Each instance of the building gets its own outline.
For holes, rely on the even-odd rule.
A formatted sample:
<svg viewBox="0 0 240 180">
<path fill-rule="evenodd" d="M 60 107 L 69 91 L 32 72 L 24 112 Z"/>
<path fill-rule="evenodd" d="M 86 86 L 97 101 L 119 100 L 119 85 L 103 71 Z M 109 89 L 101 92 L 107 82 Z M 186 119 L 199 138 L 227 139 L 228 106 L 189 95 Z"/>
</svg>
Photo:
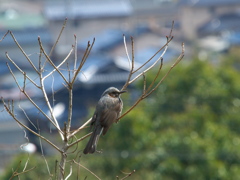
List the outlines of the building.
<svg viewBox="0 0 240 180">
<path fill-rule="evenodd" d="M 180 17 L 181 27 L 181 33 L 184 37 L 185 39 L 189 40 L 193 40 L 197 38 L 199 34 L 202 35 L 204 27 L 205 26 L 209 26 L 205 28 L 211 28 L 207 31 L 216 31 L 218 26 L 223 26 L 221 25 L 222 21 L 220 19 L 228 14 L 237 14 L 239 13 L 240 5 L 240 1 L 238 0 L 210 0 L 212 1 L 206 0 L 182 0 L 180 4 L 179 17 Z M 230 17 L 227 21 L 230 22 L 232 21 Z M 210 25 L 205 25 L 208 24 Z"/>
</svg>

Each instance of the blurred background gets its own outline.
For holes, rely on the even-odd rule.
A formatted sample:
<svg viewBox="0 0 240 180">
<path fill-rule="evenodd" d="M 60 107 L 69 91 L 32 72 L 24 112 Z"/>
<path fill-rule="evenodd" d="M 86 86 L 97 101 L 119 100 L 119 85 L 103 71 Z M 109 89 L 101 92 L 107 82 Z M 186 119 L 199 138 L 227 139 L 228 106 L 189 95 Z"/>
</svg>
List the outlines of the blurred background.
<svg viewBox="0 0 240 180">
<path fill-rule="evenodd" d="M 177 66 L 154 94 L 143 102 L 133 111 L 110 130 L 108 134 L 100 139 L 99 147 L 104 153 L 81 158 L 81 162 L 103 179 L 113 179 L 116 175 L 124 176 L 123 172 L 130 172 L 136 170 L 130 179 L 197 179 L 201 180 L 210 179 L 239 179 L 240 169 L 240 110 L 240 76 L 239 72 L 240 64 L 240 0 L 103 0 L 99 1 L 95 0 L 0 0 L 0 39 L 4 37 L 0 43 L 0 96 L 15 101 L 16 115 L 23 122 L 33 128 L 28 118 L 36 125 L 38 123 L 43 135 L 51 135 L 52 141 L 59 141 L 55 135 L 55 130 L 46 120 L 26 99 L 19 91 L 6 65 L 8 61 L 18 81 L 22 85 L 24 80 L 23 75 L 13 66 L 5 56 L 6 52 L 31 78 L 38 82 L 38 77 L 10 35 L 3 36 L 10 29 L 20 45 L 34 64 L 38 67 L 39 51 L 38 37 L 40 37 L 46 52 L 50 52 L 52 47 L 56 41 L 66 18 L 68 19 L 60 40 L 51 55 L 52 60 L 58 65 L 66 56 L 75 42 L 73 35 L 77 35 L 77 47 L 78 61 L 80 61 L 87 46 L 87 42 L 96 38 L 92 51 L 74 88 L 73 116 L 73 129 L 77 128 L 87 119 L 91 117 L 96 103 L 104 90 L 110 86 L 121 88 L 126 79 L 129 69 L 123 42 L 123 33 L 126 37 L 127 43 L 131 51 L 130 36 L 134 37 L 135 49 L 135 60 L 137 65 L 142 64 L 152 56 L 165 42 L 174 20 L 173 39 L 164 57 L 164 67 L 160 79 L 181 52 L 181 42 L 185 43 L 185 56 L 182 62 Z M 22 179 L 33 179 L 37 176 L 47 179 L 49 174 L 45 165 L 39 145 L 39 139 L 28 133 L 29 142 L 33 143 L 29 146 L 21 146 L 28 141 L 24 136 L 24 132 L 8 114 L 0 102 L 0 173 L 4 179 L 8 179 L 12 168 L 15 168 L 21 159 L 26 159 L 29 155 L 24 151 L 31 152 L 29 166 L 36 166 L 37 161 L 37 169 L 25 175 Z M 61 127 L 67 118 L 68 95 L 60 76 L 55 73 L 46 80 L 45 85 L 49 97 L 54 99 L 53 105 Z M 49 113 L 40 92 L 31 83 L 27 81 L 27 91 L 45 113 Z M 141 91 L 141 81 L 129 88 L 129 93 L 122 96 L 126 109 L 130 106 Z M 43 143 L 44 152 L 54 173 L 55 152 L 47 144 Z M 95 178 L 89 173 L 81 170 L 81 177 L 89 176 L 90 180 Z M 155 71 L 146 74 L 149 83 L 154 77 Z M 45 70 L 46 74 L 51 71 L 51 67 L 47 65 Z M 67 74 L 67 67 L 63 67 L 62 72 Z M 82 149 L 86 142 L 77 148 Z M 74 56 L 69 56 L 73 63 Z M 79 136 L 89 131 L 87 130 Z"/>
</svg>

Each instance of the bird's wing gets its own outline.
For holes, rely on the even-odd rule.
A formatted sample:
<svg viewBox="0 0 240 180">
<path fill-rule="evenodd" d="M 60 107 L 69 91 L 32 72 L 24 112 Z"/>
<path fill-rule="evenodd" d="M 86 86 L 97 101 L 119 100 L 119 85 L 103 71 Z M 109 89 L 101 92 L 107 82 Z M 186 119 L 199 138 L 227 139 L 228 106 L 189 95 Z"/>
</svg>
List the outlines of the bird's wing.
<svg viewBox="0 0 240 180">
<path fill-rule="evenodd" d="M 103 134 L 103 135 L 106 134 L 106 133 L 112 124 L 115 122 L 119 115 L 121 111 L 121 103 L 117 103 L 113 101 L 105 100 L 107 99 L 102 98 L 101 100 L 100 98 L 99 104 L 98 102 L 96 113 L 97 111 L 96 118 L 96 125 L 99 124 L 103 127 L 104 127 Z"/>
<path fill-rule="evenodd" d="M 90 125 L 90 129 L 92 129 L 92 128 L 95 124 L 96 123 L 97 115 L 95 111 L 92 117 Z"/>
<path fill-rule="evenodd" d="M 110 111 L 112 110 L 104 109 L 106 110 L 102 111 L 100 118 L 99 116 L 99 121 L 102 127 L 104 127 L 103 134 L 104 136 L 108 130 L 113 123 L 113 121 L 114 123 L 117 117 L 117 113 L 114 111 Z"/>
</svg>

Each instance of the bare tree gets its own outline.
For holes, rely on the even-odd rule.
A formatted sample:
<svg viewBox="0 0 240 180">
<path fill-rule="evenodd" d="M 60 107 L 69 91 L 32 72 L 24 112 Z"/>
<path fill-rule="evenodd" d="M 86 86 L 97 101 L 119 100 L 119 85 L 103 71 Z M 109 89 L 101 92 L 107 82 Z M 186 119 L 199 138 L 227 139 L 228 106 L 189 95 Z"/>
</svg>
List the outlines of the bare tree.
<svg viewBox="0 0 240 180">
<path fill-rule="evenodd" d="M 78 67 L 77 56 L 77 37 L 75 36 L 75 42 L 70 51 L 60 64 L 56 65 L 51 59 L 51 55 L 58 42 L 65 27 L 67 19 L 65 21 L 58 37 L 54 45 L 49 54 L 45 50 L 42 44 L 40 36 L 38 37 L 39 49 L 39 55 L 38 68 L 32 61 L 22 48 L 12 32 L 8 31 L 1 40 L 2 41 L 6 35 L 10 35 L 29 63 L 38 76 L 39 82 L 33 79 L 25 72 L 11 59 L 10 55 L 6 51 L 6 57 L 22 74 L 24 78 L 24 82 L 22 86 L 18 83 L 14 73 L 8 63 L 7 64 L 8 68 L 18 87 L 20 92 L 24 94 L 28 100 L 57 130 L 61 140 L 61 146 L 57 145 L 48 138 L 33 130 L 17 118 L 14 111 L 15 108 L 14 101 L 6 101 L 3 96 L 1 98 L 4 105 L 5 109 L 14 120 L 21 126 L 52 146 L 59 154 L 60 156 L 58 167 L 58 180 L 68 179 L 72 174 L 72 169 L 70 169 L 70 173 L 66 175 L 66 163 L 70 163 L 72 168 L 74 164 L 90 172 L 98 179 L 100 178 L 77 161 L 74 159 L 67 161 L 67 153 L 78 153 L 76 152 L 70 152 L 70 148 L 78 145 L 84 139 L 91 135 L 91 133 L 89 133 L 80 138 L 72 138 L 79 132 L 85 128 L 90 123 L 91 119 L 86 120 L 86 122 L 77 129 L 71 132 L 73 97 L 73 88 L 75 83 L 82 68 L 87 60 L 95 41 L 95 38 L 91 43 L 89 40 Z M 181 61 L 184 55 L 184 44 L 182 44 L 182 52 L 164 76 L 159 81 L 158 78 L 163 65 L 163 57 L 167 50 L 169 44 L 173 38 L 172 34 L 173 24 L 169 36 L 166 37 L 166 42 L 154 55 L 138 68 L 135 68 L 134 49 L 134 40 L 131 36 L 131 58 L 128 50 L 125 36 L 123 36 L 124 44 L 127 58 L 129 62 L 129 74 L 123 87 L 122 90 L 127 89 L 129 85 L 135 83 L 139 78 L 143 78 L 143 84 L 142 93 L 129 109 L 126 110 L 118 120 L 130 113 L 141 101 L 150 95 L 158 88 L 168 75 L 173 68 Z M 44 81 L 54 73 L 58 73 L 64 81 L 64 85 L 68 92 L 69 105 L 68 108 L 68 117 L 63 129 L 60 127 L 59 122 L 54 114 L 53 107 L 50 102 L 51 101 L 47 95 Z M 27 89 L 27 85 L 26 81 L 28 81 L 42 92 L 42 96 L 46 103 L 50 114 L 45 113 L 32 98 L 26 90 Z M 145 74 L 147 73 L 158 66 L 158 70 L 152 82 L 147 87 Z M 61 70 L 62 64 L 71 64 L 70 57 L 72 53 L 74 56 L 73 69 L 68 68 L 68 76 L 64 75 Z M 44 69 L 45 71 L 46 62 L 52 66 L 52 71 L 47 74 L 43 75 Z M 24 169 L 24 171 L 19 173 L 14 171 L 13 176 L 18 176 L 22 173 L 26 173 L 34 168 L 28 170 Z M 149 62 L 156 56 L 160 56 L 149 66 L 148 67 Z M 124 179 L 132 175 L 136 171 L 133 171 L 121 179 Z"/>
</svg>

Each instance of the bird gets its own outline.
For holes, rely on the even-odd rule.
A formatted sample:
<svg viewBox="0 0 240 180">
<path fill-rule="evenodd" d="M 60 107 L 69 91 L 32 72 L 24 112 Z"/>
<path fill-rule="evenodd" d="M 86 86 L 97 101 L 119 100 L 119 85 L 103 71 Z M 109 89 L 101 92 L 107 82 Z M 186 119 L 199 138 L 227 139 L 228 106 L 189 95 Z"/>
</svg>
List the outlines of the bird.
<svg viewBox="0 0 240 180">
<path fill-rule="evenodd" d="M 101 97 L 96 106 L 96 108 L 91 121 L 91 128 L 94 127 L 93 132 L 83 152 L 85 154 L 91 153 L 89 154 L 91 154 L 95 152 L 97 147 L 98 141 L 101 134 L 105 135 L 112 124 L 117 121 L 121 114 L 123 106 L 123 103 L 120 97 L 121 94 L 127 92 L 124 90 L 121 91 L 114 87 L 109 87 L 109 88 L 105 90 L 101 96 Z"/>
</svg>

